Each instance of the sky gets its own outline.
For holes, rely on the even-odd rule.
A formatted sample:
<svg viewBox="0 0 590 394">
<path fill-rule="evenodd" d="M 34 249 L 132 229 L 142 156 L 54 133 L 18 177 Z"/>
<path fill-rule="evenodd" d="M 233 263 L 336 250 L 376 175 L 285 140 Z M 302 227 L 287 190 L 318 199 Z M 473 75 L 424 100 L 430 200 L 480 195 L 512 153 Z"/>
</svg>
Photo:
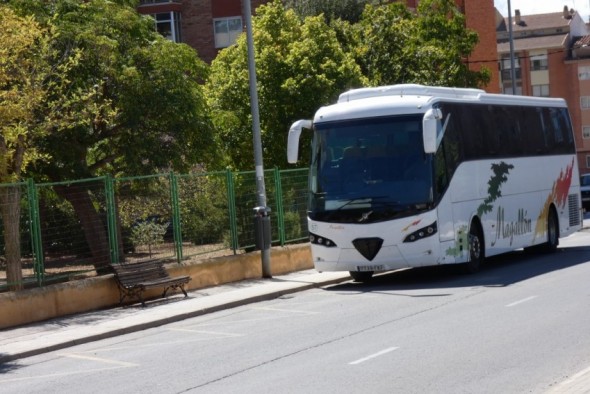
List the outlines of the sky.
<svg viewBox="0 0 590 394">
<path fill-rule="evenodd" d="M 564 5 L 565 5 L 578 11 L 578 12 L 585 22 L 588 22 L 590 11 L 590 0 L 510 0 L 510 4 L 513 16 L 514 16 L 514 10 L 518 8 L 521 12 L 521 15 L 527 15 L 543 13 L 558 12 L 562 12 Z M 508 17 L 508 0 L 494 0 L 494 4 L 503 16 Z"/>
</svg>

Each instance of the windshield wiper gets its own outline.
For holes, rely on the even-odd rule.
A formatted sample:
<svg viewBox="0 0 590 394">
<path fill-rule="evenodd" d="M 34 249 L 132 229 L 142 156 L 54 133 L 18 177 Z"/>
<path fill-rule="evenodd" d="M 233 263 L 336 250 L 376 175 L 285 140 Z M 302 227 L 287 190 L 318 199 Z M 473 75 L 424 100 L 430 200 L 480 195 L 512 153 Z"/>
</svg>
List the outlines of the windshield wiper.
<svg viewBox="0 0 590 394">
<path fill-rule="evenodd" d="M 339 210 L 349 205 L 366 204 L 371 204 L 377 200 L 387 198 L 390 196 L 369 196 L 367 197 L 362 197 L 354 198 L 349 200 L 339 207 L 336 209 Z M 398 202 L 392 202 L 386 201 L 384 202 L 378 202 L 379 204 L 383 204 L 387 205 L 391 203 L 397 206 Z M 344 200 L 339 200 L 342 201 Z"/>
</svg>

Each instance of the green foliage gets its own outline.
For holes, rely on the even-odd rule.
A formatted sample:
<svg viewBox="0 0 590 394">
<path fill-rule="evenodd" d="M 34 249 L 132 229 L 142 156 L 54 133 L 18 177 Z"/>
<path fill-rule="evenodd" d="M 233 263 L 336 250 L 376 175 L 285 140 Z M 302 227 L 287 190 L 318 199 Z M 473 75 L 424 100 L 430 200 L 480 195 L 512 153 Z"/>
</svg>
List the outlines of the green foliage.
<svg viewBox="0 0 590 394">
<path fill-rule="evenodd" d="M 35 120 L 35 113 L 46 98 L 50 88 L 48 81 L 53 71 L 47 61 L 50 51 L 48 43 L 53 34 L 50 27 L 44 28 L 28 16 L 20 17 L 11 9 L 5 5 L 0 5 L 0 70 L 0 182 L 16 182 L 28 164 L 40 158 L 39 152 L 32 143 L 33 138 L 42 134 L 44 130 L 38 127 Z"/>
<path fill-rule="evenodd" d="M 216 206 L 212 201 L 207 198 L 194 201 L 189 209 L 181 213 L 183 238 L 184 239 L 191 242 L 196 245 L 210 244 L 223 242 L 223 238 L 229 222 L 227 211 Z"/>
<path fill-rule="evenodd" d="M 354 23 L 359 21 L 366 4 L 379 4 L 382 0 L 284 0 L 285 7 L 293 9 L 300 17 L 315 16 L 323 14 L 329 24 L 333 21 L 339 19 Z"/>
<path fill-rule="evenodd" d="M 163 243 L 165 234 L 170 223 L 158 223 L 153 220 L 146 220 L 136 224 L 131 230 L 130 240 L 136 248 L 140 246 L 148 246 L 149 256 L 152 257 L 152 246 Z"/>
<path fill-rule="evenodd" d="M 180 218 L 181 216 L 182 237 L 184 241 L 189 241 L 197 245 L 217 243 L 223 242 L 225 232 L 229 224 L 229 215 L 227 189 L 224 181 L 226 176 L 202 176 L 198 175 L 179 179 Z"/>
<path fill-rule="evenodd" d="M 155 31 L 152 18 L 136 13 L 136 2 L 128 0 L 96 0 L 86 1 L 56 0 L 45 2 L 34 0 L 13 0 L 8 3 L 20 13 L 32 15 L 43 25 L 51 23 L 57 33 L 49 43 L 55 51 L 51 64 L 72 53 L 79 55 L 76 66 L 62 72 L 52 81 L 59 86 L 36 115 L 42 120 L 52 113 L 60 114 L 45 121 L 45 130 L 60 130 L 37 140 L 40 151 L 52 154 L 52 160 L 35 169 L 52 180 L 84 178 L 106 173 L 134 175 L 152 173 L 159 168 L 182 170 L 197 162 L 209 165 L 216 163 L 215 138 L 201 84 L 207 76 L 207 67 L 190 47 L 168 41 Z"/>
<path fill-rule="evenodd" d="M 401 2 L 376 7 L 367 6 L 359 23 L 353 26 L 355 44 L 349 44 L 354 48 L 355 58 L 361 66 L 371 85 L 375 86 L 402 83 L 417 83 L 438 86 L 479 87 L 484 86 L 490 79 L 489 70 L 472 71 L 464 61 L 474 48 L 478 41 L 478 35 L 465 27 L 465 18 L 458 10 L 453 0 L 424 0 L 420 2 L 416 13 L 411 13 Z"/>
<path fill-rule="evenodd" d="M 301 238 L 305 236 L 305 235 L 302 231 L 300 214 L 298 212 L 288 211 L 290 212 L 285 212 L 284 216 L 285 232 L 285 239 L 289 241 L 289 240 L 293 240 Z"/>
<path fill-rule="evenodd" d="M 364 84 L 359 68 L 350 55 L 343 51 L 337 40 L 335 33 L 320 17 L 308 17 L 302 22 L 294 11 L 284 9 L 279 0 L 258 7 L 253 24 L 263 150 L 265 166 L 286 167 L 285 151 L 288 124 L 298 119 L 311 117 L 318 107 L 334 100 L 343 90 Z M 246 169 L 252 167 L 253 155 L 246 36 L 242 35 L 235 45 L 223 50 L 213 62 L 206 88 L 216 126 L 219 132 L 222 149 L 230 155 L 232 164 L 237 168 Z"/>
</svg>

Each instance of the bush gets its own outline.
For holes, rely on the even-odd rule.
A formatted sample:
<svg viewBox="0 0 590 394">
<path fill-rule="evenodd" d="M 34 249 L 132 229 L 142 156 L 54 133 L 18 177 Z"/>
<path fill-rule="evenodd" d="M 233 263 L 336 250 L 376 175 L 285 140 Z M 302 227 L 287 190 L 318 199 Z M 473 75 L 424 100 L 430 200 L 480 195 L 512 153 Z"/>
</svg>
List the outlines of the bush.
<svg viewBox="0 0 590 394">
<path fill-rule="evenodd" d="M 163 223 L 161 224 L 154 221 L 144 221 L 135 225 L 132 229 L 130 239 L 135 247 L 146 245 L 148 246 L 149 256 L 152 257 L 152 245 L 160 244 L 164 242 L 164 236 L 170 223 Z"/>
</svg>

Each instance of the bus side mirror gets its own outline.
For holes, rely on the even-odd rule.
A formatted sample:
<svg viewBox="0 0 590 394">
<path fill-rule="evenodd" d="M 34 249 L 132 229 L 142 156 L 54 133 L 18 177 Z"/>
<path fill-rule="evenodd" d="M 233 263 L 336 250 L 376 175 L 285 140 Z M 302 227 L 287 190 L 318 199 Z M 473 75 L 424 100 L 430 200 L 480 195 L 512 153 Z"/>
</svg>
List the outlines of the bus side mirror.
<svg viewBox="0 0 590 394">
<path fill-rule="evenodd" d="M 426 154 L 436 153 L 437 147 L 437 131 L 439 120 L 442 119 L 442 112 L 438 109 L 429 109 L 425 114 L 423 120 L 423 136 L 424 150 Z"/>
<path fill-rule="evenodd" d="M 301 132 L 303 128 L 311 129 L 312 125 L 312 120 L 298 120 L 291 126 L 289 130 L 287 150 L 287 161 L 292 164 L 297 163 L 298 159 L 299 141 Z"/>
</svg>

